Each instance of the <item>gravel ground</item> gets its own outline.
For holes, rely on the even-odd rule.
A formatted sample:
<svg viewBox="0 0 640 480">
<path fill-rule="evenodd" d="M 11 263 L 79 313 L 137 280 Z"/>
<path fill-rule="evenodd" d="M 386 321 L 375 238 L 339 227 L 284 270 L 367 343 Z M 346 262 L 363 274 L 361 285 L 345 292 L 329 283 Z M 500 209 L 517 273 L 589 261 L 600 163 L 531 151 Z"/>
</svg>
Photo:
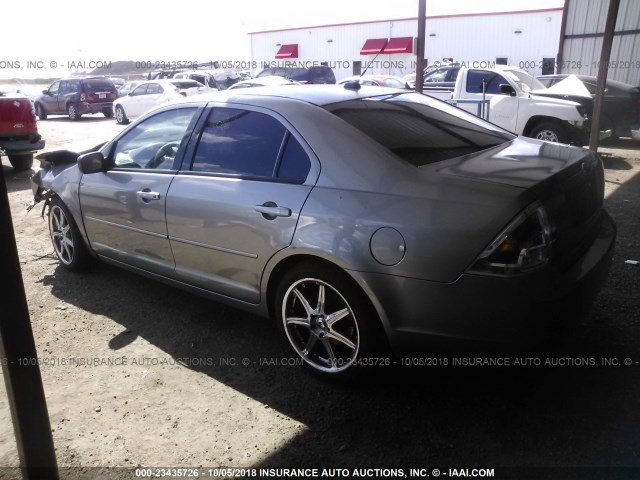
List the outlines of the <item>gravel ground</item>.
<svg viewBox="0 0 640 480">
<path fill-rule="evenodd" d="M 570 345 L 557 357 L 574 364 L 555 367 L 455 367 L 387 368 L 354 385 L 329 385 L 288 362 L 289 354 L 271 322 L 102 264 L 85 274 L 71 274 L 57 265 L 46 226 L 37 209 L 27 214 L 24 205 L 31 200 L 29 173 L 15 173 L 4 158 L 2 166 L 7 183 L 30 313 L 39 357 L 45 364 L 41 368 L 59 466 L 69 467 L 160 466 L 199 467 L 382 467 L 466 468 L 547 467 L 636 467 L 626 473 L 640 475 L 640 267 L 624 263 L 629 259 L 640 260 L 640 147 L 622 139 L 601 149 L 606 170 L 606 207 L 619 226 L 618 243 L 610 279 L 596 300 L 588 324 L 579 326 Z M 49 150 L 71 142 L 95 144 L 123 128 L 113 121 L 90 115 L 78 123 L 55 117 L 39 124 Z M 19 465 L 5 391 L 0 392 L 0 467 Z M 576 366 L 576 359 L 595 359 L 596 366 Z M 88 365 L 62 364 L 64 359 L 92 363 Z M 616 358 L 618 366 L 603 366 L 606 358 Z M 537 478 L 557 478 L 548 473 Z"/>
</svg>

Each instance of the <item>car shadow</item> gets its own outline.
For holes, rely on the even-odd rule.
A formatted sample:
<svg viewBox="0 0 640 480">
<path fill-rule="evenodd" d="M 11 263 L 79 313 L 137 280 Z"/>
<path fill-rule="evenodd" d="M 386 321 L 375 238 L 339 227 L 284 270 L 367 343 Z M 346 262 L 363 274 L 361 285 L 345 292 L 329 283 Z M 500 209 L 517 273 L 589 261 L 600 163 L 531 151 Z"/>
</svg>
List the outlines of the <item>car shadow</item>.
<svg viewBox="0 0 640 480">
<path fill-rule="evenodd" d="M 604 168 L 607 170 L 629 170 L 634 167 L 629 163 L 622 157 L 607 153 L 600 152 L 599 154 L 602 160 Z"/>
<path fill-rule="evenodd" d="M 316 465 L 337 467 L 415 465 L 504 465 L 640 465 L 637 455 L 638 440 L 629 425 L 638 425 L 639 411 L 632 407 L 640 393 L 637 367 L 604 368 L 599 365 L 603 357 L 620 357 L 627 347 L 638 345 L 638 331 L 629 331 L 629 318 L 620 323 L 620 309 L 628 308 L 625 297 L 613 295 L 611 288 L 604 290 L 591 316 L 598 328 L 580 326 L 574 342 L 555 358 L 596 359 L 597 366 L 521 367 L 448 367 L 426 366 L 404 368 L 398 365 L 370 370 L 360 382 L 336 383 L 323 380 L 295 366 L 273 363 L 293 358 L 272 322 L 101 263 L 91 273 L 73 274 L 60 267 L 41 280 L 58 299 L 97 315 L 107 316 L 123 330 L 108 341 L 108 348 L 124 356 L 128 347 L 140 337 L 175 359 L 202 359 L 187 366 L 307 426 L 305 430 L 254 467 L 290 467 Z M 640 189 L 638 176 L 613 195 L 617 198 L 629 189 Z M 621 225 L 621 238 L 627 238 L 629 226 Z M 625 267 L 616 261 L 614 273 Z"/>
<path fill-rule="evenodd" d="M 3 173 L 8 193 L 13 193 L 25 190 L 30 190 L 31 188 L 30 178 L 35 172 L 34 168 L 38 168 L 38 161 L 34 159 L 34 165 L 31 170 L 15 171 L 8 161 L 3 158 L 2 165 Z"/>
<path fill-rule="evenodd" d="M 115 122 L 115 118 L 113 117 L 110 118 L 106 117 L 101 113 L 95 114 L 83 114 L 79 120 L 72 121 L 68 116 L 59 115 L 49 116 L 48 115 L 46 120 L 38 120 L 38 122 L 68 123 L 89 122 Z"/>
<path fill-rule="evenodd" d="M 604 140 L 600 142 L 599 147 L 606 148 L 617 148 L 629 150 L 640 150 L 640 142 L 636 141 L 629 137 L 621 137 L 617 138 L 611 138 Z"/>
</svg>

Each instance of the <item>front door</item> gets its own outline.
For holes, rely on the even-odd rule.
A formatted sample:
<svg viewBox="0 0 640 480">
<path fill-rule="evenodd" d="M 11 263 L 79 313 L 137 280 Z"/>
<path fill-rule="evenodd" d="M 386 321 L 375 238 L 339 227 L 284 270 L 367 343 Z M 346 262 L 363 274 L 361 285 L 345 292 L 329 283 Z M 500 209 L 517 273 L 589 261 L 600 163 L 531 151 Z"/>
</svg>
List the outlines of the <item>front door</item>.
<svg viewBox="0 0 640 480">
<path fill-rule="evenodd" d="M 500 89 L 500 85 L 508 85 L 515 89 L 512 84 L 503 76 L 493 71 L 477 70 L 468 70 L 467 75 L 466 84 L 467 98 L 473 100 L 482 100 L 483 98 L 490 101 L 489 115 L 488 120 L 507 130 L 514 132 L 517 126 L 518 98 L 517 94 L 512 96 L 507 93 L 501 93 Z M 459 104 L 460 107 L 477 115 L 477 104 Z"/>
<path fill-rule="evenodd" d="M 84 223 L 90 244 L 94 251 L 105 257 L 152 272 L 170 276 L 174 268 L 174 262 L 168 239 L 165 215 L 167 192 L 176 172 L 174 163 L 178 161 L 186 146 L 185 133 L 197 111 L 197 107 L 182 107 L 160 112 L 127 130 L 117 139 L 103 149 L 114 163 L 114 167 L 108 171 L 83 175 L 80 185 L 80 200 Z"/>
<path fill-rule="evenodd" d="M 146 84 L 144 92 L 142 95 L 133 95 L 131 101 L 126 106 L 126 113 L 133 118 L 141 116 L 153 107 L 159 105 L 164 94 L 164 90 L 161 84 L 155 82 Z"/>
<path fill-rule="evenodd" d="M 59 94 L 61 81 L 53 82 L 47 91 L 47 94 L 43 95 L 40 99 L 43 105 L 45 112 L 51 114 L 55 114 L 59 112 L 58 107 L 58 96 Z"/>
</svg>

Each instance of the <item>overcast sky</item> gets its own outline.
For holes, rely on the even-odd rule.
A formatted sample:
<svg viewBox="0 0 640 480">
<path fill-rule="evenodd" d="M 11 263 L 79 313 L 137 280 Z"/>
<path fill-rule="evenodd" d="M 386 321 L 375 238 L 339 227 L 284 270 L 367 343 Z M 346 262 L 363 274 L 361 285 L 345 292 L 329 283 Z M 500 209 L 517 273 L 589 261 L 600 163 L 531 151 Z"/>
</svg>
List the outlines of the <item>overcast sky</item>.
<svg viewBox="0 0 640 480">
<path fill-rule="evenodd" d="M 97 2 L 82 0 L 65 0 L 53 4 L 42 0 L 29 1 L 28 8 L 23 2 L 3 0 L 0 52 L 0 79 L 15 76 L 34 77 L 43 72 L 27 67 L 27 61 L 38 62 L 46 69 L 52 63 L 130 60 L 161 61 L 201 61 L 224 60 L 239 61 L 250 60 L 248 32 L 350 22 L 417 17 L 418 0 L 334 0 L 308 1 L 300 0 L 198 0 L 163 2 L 112 0 Z M 427 15 L 523 10 L 562 7 L 562 0 L 427 0 Z M 20 61 L 20 72 L 9 68 Z M 60 77 L 68 72 L 59 71 L 63 66 L 57 66 Z"/>
</svg>

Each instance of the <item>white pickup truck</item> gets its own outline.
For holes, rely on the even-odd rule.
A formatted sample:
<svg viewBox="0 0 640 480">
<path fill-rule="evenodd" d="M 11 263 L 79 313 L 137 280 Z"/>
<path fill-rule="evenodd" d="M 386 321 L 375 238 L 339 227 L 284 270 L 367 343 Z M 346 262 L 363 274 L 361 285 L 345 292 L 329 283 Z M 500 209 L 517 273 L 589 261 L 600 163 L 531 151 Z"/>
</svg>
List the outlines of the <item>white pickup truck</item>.
<svg viewBox="0 0 640 480">
<path fill-rule="evenodd" d="M 430 88 L 431 84 L 425 83 L 424 93 L 446 101 L 475 114 L 479 114 L 484 99 L 489 108 L 484 110 L 484 118 L 501 127 L 520 135 L 550 141 L 583 145 L 587 143 L 590 121 L 583 106 L 576 102 L 545 96 L 545 88 L 540 82 L 525 71 L 515 67 L 505 66 L 483 69 L 471 69 L 463 67 L 446 67 L 459 69 L 453 89 L 438 87 Z"/>
</svg>

